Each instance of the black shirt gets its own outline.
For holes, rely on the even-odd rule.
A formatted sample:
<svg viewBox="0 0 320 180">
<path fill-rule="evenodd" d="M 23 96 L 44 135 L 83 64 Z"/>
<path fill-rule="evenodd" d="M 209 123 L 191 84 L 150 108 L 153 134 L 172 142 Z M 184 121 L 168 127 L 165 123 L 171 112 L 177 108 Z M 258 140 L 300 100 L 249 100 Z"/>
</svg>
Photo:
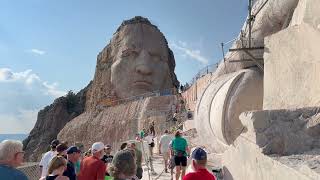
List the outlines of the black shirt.
<svg viewBox="0 0 320 180">
<path fill-rule="evenodd" d="M 102 159 L 101 160 L 105 163 L 111 163 L 113 158 L 113 156 L 111 155 L 104 155 Z"/>
<path fill-rule="evenodd" d="M 46 176 L 46 180 L 53 180 L 57 178 L 59 176 L 57 175 L 53 176 Z"/>
<path fill-rule="evenodd" d="M 67 165 L 67 169 L 64 171 L 63 175 L 69 177 L 70 180 L 75 180 L 77 179 L 76 176 L 74 165 L 71 161 L 68 161 Z"/>
</svg>

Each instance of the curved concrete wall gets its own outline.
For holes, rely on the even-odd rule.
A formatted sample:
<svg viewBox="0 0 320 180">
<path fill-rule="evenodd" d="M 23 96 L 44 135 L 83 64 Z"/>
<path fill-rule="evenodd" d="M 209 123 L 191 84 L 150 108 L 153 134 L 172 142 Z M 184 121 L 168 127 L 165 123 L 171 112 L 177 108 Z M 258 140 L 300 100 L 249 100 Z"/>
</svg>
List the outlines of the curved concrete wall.
<svg viewBox="0 0 320 180">
<path fill-rule="evenodd" d="M 199 134 L 201 142 L 200 143 L 204 145 L 213 152 L 220 153 L 224 152 L 228 146 L 230 144 L 237 138 L 243 129 L 243 127 L 239 119 L 240 113 L 251 110 L 258 110 L 262 109 L 263 89 L 263 76 L 256 70 L 247 69 L 222 76 L 213 80 L 199 99 L 195 111 L 195 125 Z"/>
</svg>

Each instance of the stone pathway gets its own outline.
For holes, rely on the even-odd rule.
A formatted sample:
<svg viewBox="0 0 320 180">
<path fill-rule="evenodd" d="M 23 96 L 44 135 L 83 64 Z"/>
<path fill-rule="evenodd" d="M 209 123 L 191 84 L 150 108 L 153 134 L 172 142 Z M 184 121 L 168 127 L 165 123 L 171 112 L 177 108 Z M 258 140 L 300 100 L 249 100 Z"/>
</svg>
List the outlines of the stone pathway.
<svg viewBox="0 0 320 180">
<path fill-rule="evenodd" d="M 153 164 L 154 170 L 156 174 L 151 174 L 151 170 L 150 173 L 150 180 L 171 180 L 170 171 L 169 173 L 165 173 L 164 170 L 164 162 L 162 156 L 158 155 L 159 154 L 154 154 L 153 160 Z M 143 171 L 143 176 L 142 180 L 149 180 L 148 172 L 147 169 L 148 169 L 146 165 L 144 164 L 143 163 L 143 167 L 144 173 Z"/>
</svg>

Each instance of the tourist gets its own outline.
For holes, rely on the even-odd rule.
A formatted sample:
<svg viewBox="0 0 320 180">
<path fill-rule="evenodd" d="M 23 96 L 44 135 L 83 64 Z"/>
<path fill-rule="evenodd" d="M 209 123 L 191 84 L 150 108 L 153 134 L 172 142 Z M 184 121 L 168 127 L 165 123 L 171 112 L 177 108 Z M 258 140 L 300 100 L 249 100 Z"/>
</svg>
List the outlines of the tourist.
<svg viewBox="0 0 320 180">
<path fill-rule="evenodd" d="M 178 180 L 181 174 L 181 178 L 183 178 L 184 177 L 187 164 L 187 159 L 188 145 L 186 139 L 182 138 L 180 130 L 175 133 L 175 137 L 172 142 L 172 147 L 174 155 L 175 164 L 176 168 L 176 179 Z"/>
<path fill-rule="evenodd" d="M 89 148 L 88 151 L 87 150 L 84 154 L 85 157 L 87 157 L 91 156 L 91 148 Z"/>
<path fill-rule="evenodd" d="M 132 154 L 132 155 L 134 159 L 134 160 L 136 164 L 136 151 L 132 148 L 130 146 L 128 147 L 126 148 L 128 149 L 124 149 L 128 151 Z M 131 180 L 139 180 L 139 179 L 136 175 L 135 173 L 134 175 L 133 175 L 127 179 Z"/>
<path fill-rule="evenodd" d="M 40 180 L 69 180 L 69 178 L 68 177 L 63 175 L 63 173 L 65 170 L 67 166 L 67 161 L 64 157 L 60 156 L 54 156 L 51 160 L 48 166 L 48 174 L 44 177 L 40 178 Z"/>
<path fill-rule="evenodd" d="M 59 144 L 56 148 L 57 155 L 60 156 L 65 157 L 63 158 L 67 159 L 67 154 L 68 146 L 64 143 L 60 143 L 62 144 Z"/>
<path fill-rule="evenodd" d="M 144 129 L 143 128 L 140 132 L 140 139 L 142 139 L 146 136 L 145 135 L 146 130 Z"/>
<path fill-rule="evenodd" d="M 154 136 L 155 136 L 155 126 L 154 128 L 155 125 L 153 120 L 150 124 L 149 129 L 151 135 Z"/>
<path fill-rule="evenodd" d="M 28 179 L 25 174 L 15 168 L 22 164 L 24 155 L 24 151 L 22 151 L 23 146 L 21 142 L 19 141 L 9 140 L 5 140 L 0 143 L 0 175 L 1 179 L 6 180 L 28 180 Z"/>
<path fill-rule="evenodd" d="M 147 162 L 149 166 L 152 173 L 152 174 L 156 174 L 154 170 L 153 163 L 153 149 L 155 145 L 154 141 L 153 137 L 154 138 L 151 134 L 147 133 L 146 132 L 145 140 L 147 141 L 149 153 L 148 157 L 148 161 Z"/>
<path fill-rule="evenodd" d="M 80 168 L 80 172 L 78 178 L 78 180 L 104 180 L 106 170 L 106 166 L 104 162 L 101 160 L 104 154 L 104 149 L 105 147 L 103 143 L 101 142 L 97 142 L 93 144 L 91 148 L 92 156 L 87 157 L 82 160 Z"/>
<path fill-rule="evenodd" d="M 177 121 L 177 111 L 175 111 L 175 113 L 173 115 L 172 120 L 174 123 L 175 125 Z"/>
<path fill-rule="evenodd" d="M 186 176 L 184 176 L 183 180 L 200 180 L 198 179 L 205 180 L 215 180 L 216 178 L 212 174 L 208 172 L 206 168 L 207 158 L 207 154 L 203 149 L 198 147 L 193 151 L 191 156 L 192 160 L 192 168 L 195 172 L 188 173 Z"/>
<path fill-rule="evenodd" d="M 47 175 L 48 171 L 48 166 L 51 159 L 55 156 L 56 156 L 57 152 L 56 154 L 56 148 L 59 144 L 60 143 L 59 140 L 56 139 L 52 141 L 50 145 L 50 151 L 46 152 L 42 157 L 42 158 L 39 164 L 41 173 L 41 177 L 45 177 Z"/>
<path fill-rule="evenodd" d="M 104 150 L 105 154 L 101 160 L 106 164 L 106 166 L 107 168 L 112 161 L 113 157 L 111 154 L 112 148 L 112 147 L 111 145 L 106 145 Z M 106 170 L 106 176 L 110 176 L 110 175 Z"/>
<path fill-rule="evenodd" d="M 112 162 L 113 156 L 111 155 L 112 147 L 111 145 L 106 145 L 104 150 L 105 154 L 101 160 L 105 163 L 107 164 Z"/>
<path fill-rule="evenodd" d="M 154 137 L 149 133 L 146 133 L 145 136 L 144 140 L 145 139 L 147 141 L 150 157 L 154 156 L 153 155 L 153 149 L 155 145 L 154 141 Z"/>
<path fill-rule="evenodd" d="M 113 159 L 112 162 L 108 168 L 108 170 L 113 178 L 115 179 L 113 180 L 122 180 L 130 178 L 135 175 L 136 171 L 136 165 L 135 160 L 131 152 L 127 150 L 120 150 L 115 154 Z"/>
<path fill-rule="evenodd" d="M 81 151 L 80 156 L 78 160 L 75 164 L 75 167 L 76 175 L 78 175 L 80 171 L 80 164 L 85 155 L 84 149 L 84 145 L 82 143 L 78 142 L 77 143 L 76 141 L 75 146 Z"/>
<path fill-rule="evenodd" d="M 127 143 L 125 142 L 121 144 L 120 149 L 121 150 L 123 150 L 127 148 Z"/>
<path fill-rule="evenodd" d="M 159 154 L 162 154 L 164 161 L 165 174 L 166 173 L 168 173 L 168 168 L 167 170 L 169 157 L 170 156 L 169 151 L 169 145 L 171 141 L 173 138 L 168 134 L 168 130 L 165 130 L 164 133 L 165 134 L 161 136 L 159 143 Z"/>
<path fill-rule="evenodd" d="M 143 175 L 142 162 L 142 152 L 137 148 L 135 143 L 133 142 L 131 143 L 130 144 L 130 148 L 131 148 L 135 151 L 136 165 L 137 168 L 136 175 L 139 179 L 142 179 Z"/>
<path fill-rule="evenodd" d="M 76 172 L 75 165 L 78 161 L 80 157 L 81 153 L 81 152 L 76 146 L 72 146 L 68 148 L 67 153 L 67 158 L 68 162 L 67 164 L 67 168 L 64 172 L 63 175 L 69 177 L 70 180 L 76 180 Z"/>
</svg>

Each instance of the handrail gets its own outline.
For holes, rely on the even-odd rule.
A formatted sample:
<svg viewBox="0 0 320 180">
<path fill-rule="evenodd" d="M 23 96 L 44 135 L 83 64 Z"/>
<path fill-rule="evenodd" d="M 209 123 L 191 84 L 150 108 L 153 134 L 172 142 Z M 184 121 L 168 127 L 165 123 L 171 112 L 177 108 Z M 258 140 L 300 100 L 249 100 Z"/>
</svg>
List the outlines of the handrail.
<svg viewBox="0 0 320 180">
<path fill-rule="evenodd" d="M 109 107 L 133 101 L 146 98 L 146 97 L 161 96 L 173 95 L 177 94 L 177 90 L 176 88 L 172 88 L 170 89 L 158 90 L 145 93 L 134 96 L 129 97 L 115 100 L 112 100 L 106 99 L 106 101 L 103 101 L 101 102 L 96 106 Z"/>
</svg>

